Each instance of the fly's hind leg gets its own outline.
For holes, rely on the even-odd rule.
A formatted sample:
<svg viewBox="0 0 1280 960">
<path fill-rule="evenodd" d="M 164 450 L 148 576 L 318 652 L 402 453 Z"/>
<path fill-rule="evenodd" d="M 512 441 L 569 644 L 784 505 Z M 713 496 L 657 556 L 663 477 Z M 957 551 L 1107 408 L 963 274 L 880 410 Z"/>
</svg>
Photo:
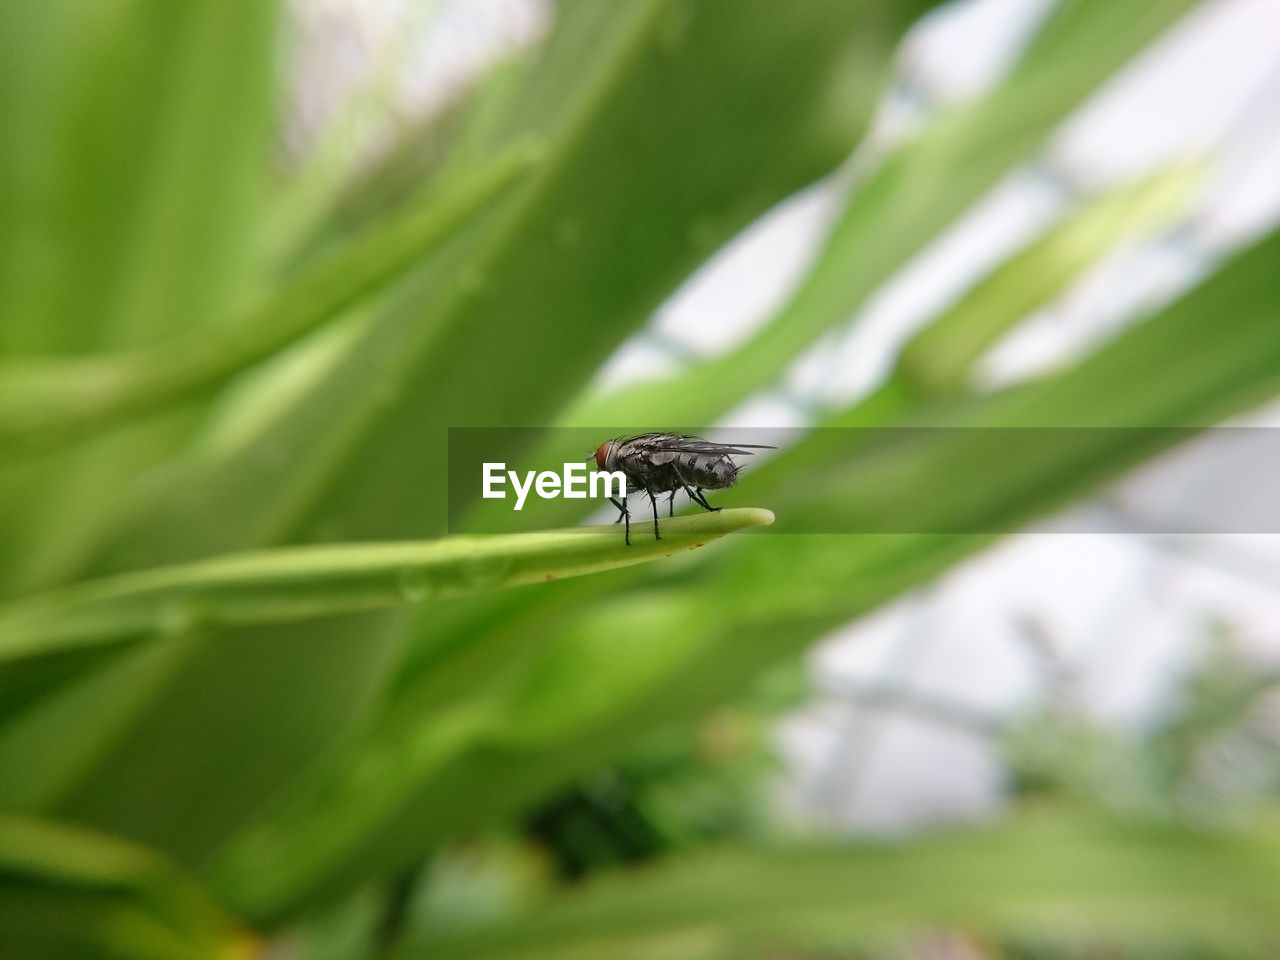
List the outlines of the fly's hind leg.
<svg viewBox="0 0 1280 960">
<path fill-rule="evenodd" d="M 719 512 L 721 508 L 710 506 L 703 495 L 700 487 L 693 488 L 685 481 L 678 468 L 673 464 L 676 477 L 686 493 L 692 501 L 697 503 L 709 512 Z M 674 499 L 674 490 L 672 496 Z"/>
<path fill-rule="evenodd" d="M 709 504 L 702 492 L 702 488 L 695 488 L 691 495 L 696 502 L 709 512 L 719 512 L 722 508 L 718 507 L 714 507 Z"/>
<path fill-rule="evenodd" d="M 613 523 L 625 521 L 625 530 L 624 537 L 626 545 L 630 546 L 629 531 L 629 510 L 625 502 L 620 502 L 615 498 L 610 495 L 609 499 L 613 505 L 619 509 L 619 516 Z"/>
</svg>

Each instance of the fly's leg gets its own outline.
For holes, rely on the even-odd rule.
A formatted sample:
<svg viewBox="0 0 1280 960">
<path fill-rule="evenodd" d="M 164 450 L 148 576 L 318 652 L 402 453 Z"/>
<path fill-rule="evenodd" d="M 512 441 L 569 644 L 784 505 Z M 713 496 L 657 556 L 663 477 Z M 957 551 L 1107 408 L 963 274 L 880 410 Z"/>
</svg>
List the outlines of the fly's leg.
<svg viewBox="0 0 1280 960">
<path fill-rule="evenodd" d="M 674 513 L 674 502 L 677 491 L 673 489 L 670 494 L 668 503 L 669 509 L 669 517 L 673 517 Z"/>
<path fill-rule="evenodd" d="M 683 477 L 678 467 L 673 463 L 672 465 L 675 476 L 682 489 L 689 497 L 691 501 L 696 501 L 695 494 Z M 677 491 L 673 490 L 671 496 L 673 502 Z"/>
<path fill-rule="evenodd" d="M 691 489 L 681 474 L 678 468 L 673 464 L 676 476 L 681 485 L 691 500 L 697 503 L 709 512 L 719 512 L 722 508 L 710 506 L 703 495 L 700 487 Z"/>
<path fill-rule="evenodd" d="M 625 531 L 624 536 L 626 545 L 630 546 L 629 533 L 629 510 L 625 502 L 620 502 L 615 498 L 610 495 L 609 499 L 614 506 L 619 509 L 619 517 L 614 522 L 615 524 L 625 520 Z"/>
<path fill-rule="evenodd" d="M 651 491 L 646 491 L 650 497 L 653 514 L 655 540 L 660 540 L 659 521 L 657 503 L 655 494 Z"/>
<path fill-rule="evenodd" d="M 717 507 L 712 507 L 706 500 L 701 488 L 696 488 L 691 495 L 699 505 L 710 512 L 718 512 L 723 508 Z"/>
</svg>

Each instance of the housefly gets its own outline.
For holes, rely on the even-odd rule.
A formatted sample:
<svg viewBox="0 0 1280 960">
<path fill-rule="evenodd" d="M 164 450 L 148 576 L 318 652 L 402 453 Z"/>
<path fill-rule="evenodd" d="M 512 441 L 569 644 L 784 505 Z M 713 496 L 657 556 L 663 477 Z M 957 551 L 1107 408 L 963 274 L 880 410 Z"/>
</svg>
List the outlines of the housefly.
<svg viewBox="0 0 1280 960">
<path fill-rule="evenodd" d="M 673 515 L 676 492 L 683 490 L 692 501 L 712 513 L 720 509 L 709 504 L 703 494 L 704 489 L 724 489 L 733 485 L 741 468 L 733 461 L 734 456 L 751 454 L 756 449 L 775 449 L 767 445 L 714 443 L 697 437 L 665 433 L 648 433 L 629 437 L 609 440 L 601 444 L 593 454 L 599 470 L 620 471 L 626 476 L 630 488 L 644 491 L 652 502 L 655 540 L 660 538 L 657 496 L 669 492 L 669 516 Z M 625 542 L 630 545 L 629 533 L 630 517 L 626 502 L 610 496 L 611 501 L 621 514 L 616 522 L 625 522 Z"/>
</svg>

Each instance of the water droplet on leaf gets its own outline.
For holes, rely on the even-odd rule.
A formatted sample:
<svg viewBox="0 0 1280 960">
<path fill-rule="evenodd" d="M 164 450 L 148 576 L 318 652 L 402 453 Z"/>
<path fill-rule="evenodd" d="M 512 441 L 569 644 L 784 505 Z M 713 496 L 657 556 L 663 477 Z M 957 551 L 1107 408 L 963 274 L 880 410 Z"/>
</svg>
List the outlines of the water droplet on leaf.
<svg viewBox="0 0 1280 960">
<path fill-rule="evenodd" d="M 462 581 L 472 588 L 485 589 L 496 587 L 504 584 L 512 565 L 512 559 L 508 557 L 486 557 L 467 558 L 460 561 L 459 571 Z"/>
</svg>

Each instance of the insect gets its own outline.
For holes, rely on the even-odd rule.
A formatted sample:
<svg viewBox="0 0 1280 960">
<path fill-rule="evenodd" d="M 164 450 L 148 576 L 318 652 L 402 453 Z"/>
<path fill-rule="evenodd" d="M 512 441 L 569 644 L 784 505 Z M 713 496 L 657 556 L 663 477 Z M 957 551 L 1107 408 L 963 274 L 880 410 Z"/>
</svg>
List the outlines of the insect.
<svg viewBox="0 0 1280 960">
<path fill-rule="evenodd" d="M 676 492 L 683 490 L 692 501 L 713 513 L 720 509 L 709 504 L 703 494 L 703 489 L 724 489 L 733 485 L 741 468 L 732 460 L 735 455 L 750 455 L 754 450 L 775 448 L 756 444 L 721 444 L 690 436 L 665 433 L 648 433 L 605 441 L 595 450 L 594 457 L 599 469 L 623 472 L 630 487 L 642 489 L 651 499 L 655 539 L 661 539 L 657 503 L 658 494 L 669 493 L 669 516 L 673 515 Z M 611 501 L 621 514 L 615 522 L 625 522 L 625 543 L 630 546 L 630 514 L 626 502 L 610 496 Z"/>
</svg>

